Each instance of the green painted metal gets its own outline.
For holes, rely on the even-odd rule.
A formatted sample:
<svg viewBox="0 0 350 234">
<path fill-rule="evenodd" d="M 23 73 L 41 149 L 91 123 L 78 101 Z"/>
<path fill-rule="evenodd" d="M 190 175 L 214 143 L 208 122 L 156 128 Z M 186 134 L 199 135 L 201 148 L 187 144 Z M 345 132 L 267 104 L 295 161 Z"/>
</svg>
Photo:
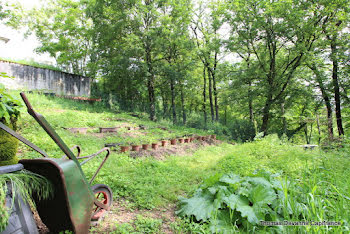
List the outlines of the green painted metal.
<svg viewBox="0 0 350 234">
<path fill-rule="evenodd" d="M 56 162 L 63 172 L 63 175 L 65 179 L 66 190 L 69 202 L 69 206 L 72 217 L 72 221 L 77 230 L 74 231 L 77 233 L 84 232 L 82 229 L 88 230 L 90 222 L 91 216 L 91 210 L 93 206 L 94 202 L 94 195 L 91 189 L 89 184 L 82 173 L 79 173 L 79 169 L 80 165 L 77 165 L 74 161 L 66 159 L 52 159 Z"/>
<path fill-rule="evenodd" d="M 80 232 L 82 226 L 89 226 L 91 216 L 91 212 L 95 198 L 93 193 L 87 180 L 83 172 L 79 162 L 73 153 L 64 142 L 58 135 L 51 126 L 42 115 L 34 111 L 30 103 L 22 91 L 21 96 L 27 107 L 28 112 L 41 126 L 55 142 L 65 154 L 69 159 L 63 159 L 59 160 L 53 159 L 63 171 L 65 181 L 66 185 L 67 194 L 69 201 L 69 206 L 71 210 L 71 218 L 76 230 L 75 231 L 76 233 Z"/>
<path fill-rule="evenodd" d="M 93 191 L 91 189 L 90 184 L 94 179 L 109 156 L 110 152 L 108 148 L 104 148 L 94 154 L 88 156 L 80 157 L 80 147 L 73 147 L 78 149 L 78 158 L 73 153 L 41 114 L 35 112 L 24 93 L 21 93 L 22 98 L 26 105 L 28 112 L 41 126 L 60 148 L 68 158 L 55 159 L 53 158 L 48 158 L 46 153 L 36 146 L 10 129 L 6 129 L 0 122 L 0 127 L 47 158 L 42 159 L 22 160 L 21 161 L 26 169 L 35 172 L 56 182 L 55 200 L 47 201 L 38 201 L 39 214 L 41 212 L 48 223 L 50 223 L 53 230 L 62 231 L 67 228 L 75 233 L 88 233 L 90 225 L 93 204 L 108 211 L 109 207 L 99 202 L 95 199 Z M 100 154 L 106 150 L 106 156 L 89 183 L 86 178 L 80 165 L 83 164 Z M 55 209 L 58 214 L 61 214 L 61 219 L 55 217 Z M 86 159 L 85 161 L 80 164 L 78 159 Z M 60 221 L 65 224 L 59 225 Z"/>
<path fill-rule="evenodd" d="M 69 229 L 75 233 L 88 233 L 90 225 L 92 210 L 94 202 L 94 196 L 89 184 L 84 179 L 84 175 L 80 173 L 75 162 L 69 159 L 39 158 L 37 159 L 24 159 L 19 161 L 24 165 L 24 168 L 28 170 L 43 176 L 52 182 L 54 186 L 54 193 L 52 198 L 44 200 L 36 199 L 35 201 L 39 215 L 52 233 L 58 233 Z"/>
</svg>

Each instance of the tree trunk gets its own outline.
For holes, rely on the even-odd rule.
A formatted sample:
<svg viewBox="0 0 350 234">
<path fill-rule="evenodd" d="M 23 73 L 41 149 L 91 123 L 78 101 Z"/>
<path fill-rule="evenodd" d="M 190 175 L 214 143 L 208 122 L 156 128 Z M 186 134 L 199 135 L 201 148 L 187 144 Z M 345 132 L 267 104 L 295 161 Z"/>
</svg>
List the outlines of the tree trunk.
<svg viewBox="0 0 350 234">
<path fill-rule="evenodd" d="M 203 84 L 204 82 L 203 87 L 203 107 L 204 121 L 206 127 L 207 124 L 207 119 L 206 104 L 206 68 L 204 65 L 203 70 Z"/>
<path fill-rule="evenodd" d="M 263 111 L 262 124 L 261 129 L 260 131 L 264 133 L 264 136 L 268 135 L 267 134 L 269 119 L 270 115 L 270 111 L 272 103 L 272 90 L 269 90 L 268 96 L 264 106 Z"/>
<path fill-rule="evenodd" d="M 340 137 L 344 135 L 344 131 L 342 123 L 341 108 L 341 104 L 339 87 L 338 76 L 338 63 L 337 46 L 336 42 L 338 36 L 334 35 L 331 41 L 331 56 L 333 68 L 332 75 L 333 86 L 334 90 L 335 108 L 336 119 L 338 131 L 338 133 Z"/>
<path fill-rule="evenodd" d="M 214 97 L 215 109 L 215 119 L 218 123 L 219 119 L 219 113 L 218 100 L 218 96 L 216 84 L 216 76 L 217 60 L 217 54 L 219 53 L 215 52 L 215 57 L 214 66 L 213 70 L 211 74 L 212 74 L 213 84 Z"/>
<path fill-rule="evenodd" d="M 175 88 L 174 79 L 172 76 L 170 80 L 171 97 L 172 114 L 173 120 L 173 121 L 174 126 L 177 122 L 176 110 L 175 99 Z"/>
<path fill-rule="evenodd" d="M 248 95 L 248 101 L 249 113 L 249 117 L 250 121 L 254 126 L 254 117 L 253 104 L 253 100 L 251 96 L 251 84 L 252 86 L 251 82 L 249 82 Z"/>
<path fill-rule="evenodd" d="M 316 120 L 318 132 L 318 144 L 320 144 L 321 140 L 321 132 L 320 125 L 319 116 L 320 115 L 316 114 Z"/>
<path fill-rule="evenodd" d="M 330 141 L 332 141 L 334 137 L 333 128 L 332 106 L 331 105 L 329 95 L 328 95 L 324 85 L 323 82 L 322 76 L 320 72 L 317 68 L 315 64 L 309 66 L 311 70 L 315 73 L 316 79 L 322 95 L 324 101 L 326 106 L 327 114 L 327 122 L 328 136 Z"/>
<path fill-rule="evenodd" d="M 150 119 L 151 121 L 155 121 L 155 95 L 154 86 L 155 80 L 153 72 L 153 67 L 151 53 L 149 46 L 146 46 L 146 58 L 148 73 L 149 73 L 147 77 L 147 84 L 149 100 L 149 105 Z"/>
<path fill-rule="evenodd" d="M 149 104 L 150 112 L 150 119 L 151 121 L 155 121 L 155 102 L 154 85 L 154 77 L 155 76 L 151 75 L 148 80 L 148 88 L 149 100 L 150 106 Z"/>
<path fill-rule="evenodd" d="M 225 104 L 224 115 L 224 123 L 226 127 L 227 125 L 227 107 Z"/>
<path fill-rule="evenodd" d="M 180 87 L 181 103 L 182 111 L 183 119 L 183 123 L 185 126 L 186 122 L 186 115 L 185 104 L 185 100 L 184 96 L 183 87 L 182 83 L 180 83 Z"/>
<path fill-rule="evenodd" d="M 308 137 L 308 132 L 307 134 L 308 129 L 307 128 L 307 123 L 304 128 L 304 132 L 306 143 L 306 144 L 310 144 Z"/>
<path fill-rule="evenodd" d="M 168 103 L 167 96 L 165 92 L 164 91 L 162 95 L 163 109 L 163 118 L 164 120 L 167 116 L 168 110 Z"/>
<path fill-rule="evenodd" d="M 207 67 L 208 69 L 207 68 L 208 72 L 208 77 L 209 85 L 208 83 L 209 88 L 208 86 L 209 90 L 209 101 L 210 103 L 211 117 L 213 123 L 215 119 L 214 116 L 214 109 L 213 105 L 212 90 L 212 80 L 209 67 Z"/>
<path fill-rule="evenodd" d="M 286 134 L 287 132 L 287 122 L 285 116 L 284 118 L 285 112 L 285 108 L 284 104 L 285 105 L 283 101 L 281 104 L 282 123 L 283 134 Z"/>
</svg>

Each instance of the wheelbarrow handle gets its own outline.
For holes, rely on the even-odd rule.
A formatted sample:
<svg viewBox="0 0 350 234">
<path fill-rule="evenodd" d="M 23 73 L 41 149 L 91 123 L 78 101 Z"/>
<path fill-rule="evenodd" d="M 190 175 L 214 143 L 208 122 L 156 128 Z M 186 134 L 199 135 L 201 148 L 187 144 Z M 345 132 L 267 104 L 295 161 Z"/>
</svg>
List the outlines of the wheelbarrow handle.
<svg viewBox="0 0 350 234">
<path fill-rule="evenodd" d="M 22 98 L 27 108 L 28 114 L 29 112 L 32 116 L 32 113 L 35 113 L 33 108 L 32 108 L 31 104 L 24 93 L 25 92 L 21 92 L 20 95 Z"/>
<path fill-rule="evenodd" d="M 75 148 L 76 150 L 77 148 L 77 153 L 76 158 L 79 159 L 81 152 L 82 151 L 80 146 L 79 145 L 75 145 L 69 149 L 73 152 Z M 64 155 L 63 154 L 62 159 L 68 157 L 67 155 Z"/>
<path fill-rule="evenodd" d="M 20 94 L 27 108 L 28 113 L 32 116 L 47 133 L 51 138 L 59 147 L 69 159 L 73 160 L 76 164 L 80 164 L 76 158 L 72 152 L 51 126 L 46 120 L 40 113 L 35 112 L 26 96 L 22 91 Z"/>
<path fill-rule="evenodd" d="M 2 123 L 0 121 L 0 129 L 4 129 L 3 130 L 19 140 L 39 153 L 43 156 L 46 157 L 48 157 L 47 153 L 45 152 L 37 146 L 26 139 L 8 127 Z"/>
<path fill-rule="evenodd" d="M 79 157 L 78 159 L 82 159 L 86 158 L 87 159 L 80 163 L 82 165 L 94 158 L 100 154 L 105 151 L 107 151 L 107 152 L 104 159 L 103 160 L 95 173 L 89 182 L 91 184 L 96 177 L 102 167 L 108 158 L 110 154 L 110 149 L 106 147 L 93 154 L 88 156 Z"/>
<path fill-rule="evenodd" d="M 104 159 L 101 163 L 97 170 L 93 176 L 89 183 L 91 184 L 104 164 L 108 158 L 110 154 L 110 149 L 107 147 L 103 148 L 97 152 L 93 154 L 86 156 L 80 156 L 81 152 L 81 147 L 78 145 L 76 145 L 69 149 L 72 151 L 75 149 L 77 149 L 78 153 L 76 158 L 79 159 L 85 159 L 84 161 L 79 164 L 82 165 L 83 165 L 100 154 L 105 151 L 107 151 L 107 152 Z M 64 155 L 63 158 L 67 157 L 68 156 Z"/>
</svg>

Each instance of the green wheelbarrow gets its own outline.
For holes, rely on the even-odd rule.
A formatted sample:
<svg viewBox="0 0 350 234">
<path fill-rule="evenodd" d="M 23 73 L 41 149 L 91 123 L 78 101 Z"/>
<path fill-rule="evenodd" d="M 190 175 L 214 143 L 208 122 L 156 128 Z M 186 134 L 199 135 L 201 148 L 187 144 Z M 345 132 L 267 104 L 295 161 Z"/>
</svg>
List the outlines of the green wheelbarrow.
<svg viewBox="0 0 350 234">
<path fill-rule="evenodd" d="M 87 156 L 80 156 L 81 150 L 80 146 L 75 146 L 70 150 L 42 115 L 34 111 L 30 103 L 23 92 L 21 96 L 27 108 L 28 112 L 41 126 L 65 154 L 61 159 L 53 158 L 49 158 L 47 154 L 41 149 L 18 134 L 0 122 L 0 128 L 10 134 L 42 155 L 45 158 L 19 160 L 19 164 L 22 164 L 25 169 L 43 176 L 52 182 L 54 189 L 53 198 L 46 200 L 40 200 L 33 196 L 38 213 L 42 221 L 52 233 L 57 233 L 68 230 L 77 233 L 88 233 L 92 221 L 97 221 L 109 210 L 112 203 L 112 191 L 107 185 L 101 184 L 91 185 L 98 173 L 108 158 L 110 154 L 109 148 L 104 148 L 94 154 Z M 81 167 L 84 164 L 99 155 L 105 151 L 105 157 L 90 181 L 87 181 L 86 177 Z M 72 150 L 77 150 L 77 156 L 73 154 Z M 11 230 L 7 232 L 4 233 L 12 233 Z"/>
</svg>

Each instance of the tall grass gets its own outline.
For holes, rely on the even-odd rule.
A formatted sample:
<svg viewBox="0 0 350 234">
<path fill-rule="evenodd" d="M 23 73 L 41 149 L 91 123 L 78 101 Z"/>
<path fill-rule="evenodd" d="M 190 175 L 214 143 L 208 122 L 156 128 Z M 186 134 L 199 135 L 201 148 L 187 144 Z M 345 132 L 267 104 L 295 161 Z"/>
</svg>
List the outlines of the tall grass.
<svg viewBox="0 0 350 234">
<path fill-rule="evenodd" d="M 279 140 L 277 136 L 270 136 L 261 140 L 249 143 L 238 145 L 234 147 L 216 164 L 215 169 L 219 175 L 230 173 L 238 174 L 242 176 L 246 176 L 258 169 L 263 169 L 268 171 L 280 173 L 280 178 L 285 199 L 281 206 L 276 209 L 282 209 L 283 216 L 282 220 L 293 221 L 307 221 L 311 222 L 336 221 L 341 222 L 341 226 L 314 225 L 300 226 L 278 226 L 272 228 L 251 225 L 242 230 L 249 232 L 265 230 L 266 232 L 291 233 L 349 233 L 350 207 L 350 192 L 349 188 L 350 182 L 350 159 L 347 148 L 340 151 L 323 152 L 322 150 L 305 150 L 300 147 L 291 145 L 290 143 Z M 235 224 L 235 219 L 231 221 Z"/>
<path fill-rule="evenodd" d="M 32 201 L 32 195 L 35 194 L 37 198 L 42 199 L 46 199 L 50 198 L 53 194 L 54 189 L 50 181 L 43 177 L 37 174 L 25 170 L 21 170 L 21 171 L 14 173 L 1 174 L 0 177 L 0 232 L 6 228 L 9 216 L 9 209 L 12 209 L 13 204 L 16 194 L 19 194 L 22 198 L 24 200 L 28 202 L 33 206 L 36 204 Z M 6 195 L 8 187 L 12 188 L 12 203 L 9 207 L 5 207 Z"/>
<path fill-rule="evenodd" d="M 286 219 L 296 221 L 300 220 L 317 221 L 324 219 L 331 221 L 342 221 L 342 227 L 331 226 L 325 227 L 312 226 L 283 228 L 285 233 L 303 232 L 345 232 L 349 229 L 350 166 L 349 147 L 337 150 L 326 152 L 319 149 L 311 150 L 305 150 L 286 141 L 282 141 L 276 136 L 271 136 L 253 142 L 235 145 L 225 144 L 203 148 L 192 154 L 180 157 L 170 156 L 161 162 L 151 158 L 141 158 L 133 159 L 124 154 L 113 152 L 97 178 L 96 183 L 105 183 L 111 187 L 116 198 L 122 197 L 127 200 L 135 207 L 151 209 L 157 207 L 164 207 L 175 203 L 180 195 L 185 196 L 192 194 L 205 179 L 217 174 L 233 173 L 245 176 L 257 169 L 263 169 L 281 174 L 281 180 L 287 180 L 292 182 L 283 189 L 290 202 L 284 206 Z M 36 94 L 29 94 L 28 97 L 36 110 L 45 116 L 69 147 L 80 143 L 83 149 L 83 154 L 91 154 L 102 148 L 105 143 L 119 142 L 127 140 L 121 133 L 97 137 L 93 134 L 73 134 L 61 127 L 101 127 L 116 126 L 122 122 L 135 125 L 142 124 L 148 127 L 144 137 L 162 138 L 187 133 L 205 134 L 205 131 L 173 126 L 169 123 L 156 123 L 133 117 L 125 113 L 116 113 L 96 104 L 92 105 L 64 99 L 46 97 Z M 50 156 L 59 157 L 63 154 L 54 143 L 29 115 L 24 112 L 19 123 L 20 133 L 46 151 Z M 207 226 L 185 220 L 174 224 L 174 230 L 181 233 L 191 231 L 205 232 Z M 89 178 L 98 165 L 99 160 L 84 165 L 84 171 Z M 21 158 L 39 157 L 36 153 L 21 145 Z M 295 211 L 300 208 L 297 204 L 303 202 L 302 215 L 295 216 L 289 210 Z M 160 125 L 167 127 L 172 133 L 163 133 L 155 128 Z M 90 129 L 90 133 L 98 130 Z"/>
</svg>

